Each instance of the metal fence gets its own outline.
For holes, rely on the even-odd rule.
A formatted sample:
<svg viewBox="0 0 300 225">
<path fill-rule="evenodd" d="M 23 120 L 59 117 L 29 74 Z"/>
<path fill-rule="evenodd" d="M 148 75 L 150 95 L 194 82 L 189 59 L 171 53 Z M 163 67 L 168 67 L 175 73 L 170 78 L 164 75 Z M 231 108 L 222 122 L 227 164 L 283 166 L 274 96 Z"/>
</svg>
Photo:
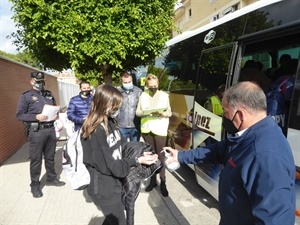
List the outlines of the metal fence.
<svg viewBox="0 0 300 225">
<path fill-rule="evenodd" d="M 61 110 L 62 112 L 66 111 L 67 108 L 70 100 L 73 96 L 78 95 L 80 90 L 79 89 L 79 85 L 77 84 L 71 83 L 67 81 L 63 80 L 57 80 L 58 82 L 58 90 L 60 102 Z"/>
</svg>

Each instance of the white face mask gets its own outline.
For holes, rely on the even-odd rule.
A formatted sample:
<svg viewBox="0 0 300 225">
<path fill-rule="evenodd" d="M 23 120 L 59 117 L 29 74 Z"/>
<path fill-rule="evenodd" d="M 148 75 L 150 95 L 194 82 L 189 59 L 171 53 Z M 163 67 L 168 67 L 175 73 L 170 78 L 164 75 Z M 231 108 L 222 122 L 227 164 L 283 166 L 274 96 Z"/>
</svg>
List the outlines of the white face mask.
<svg viewBox="0 0 300 225">
<path fill-rule="evenodd" d="M 116 118 L 118 115 L 120 110 L 119 109 L 113 112 L 111 112 L 107 109 L 105 113 L 106 115 L 112 118 Z"/>
<path fill-rule="evenodd" d="M 112 118 L 116 118 L 118 115 L 120 110 L 119 109 L 116 111 L 111 113 L 110 116 Z"/>
</svg>

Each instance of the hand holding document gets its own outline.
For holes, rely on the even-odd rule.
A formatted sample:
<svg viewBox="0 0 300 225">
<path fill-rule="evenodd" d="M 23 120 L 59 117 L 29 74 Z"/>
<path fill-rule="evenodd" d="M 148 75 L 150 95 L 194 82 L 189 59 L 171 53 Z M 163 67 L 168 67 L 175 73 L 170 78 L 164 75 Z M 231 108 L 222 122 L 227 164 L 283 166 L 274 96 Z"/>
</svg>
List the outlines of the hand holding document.
<svg viewBox="0 0 300 225">
<path fill-rule="evenodd" d="M 44 121 L 52 121 L 53 119 L 57 114 L 60 108 L 60 106 L 56 106 L 50 105 L 45 104 L 43 108 L 43 110 L 41 114 L 44 115 L 48 116 L 47 120 Z"/>
<path fill-rule="evenodd" d="M 144 116 L 152 114 L 161 114 L 167 110 L 167 107 L 162 107 L 164 108 L 151 108 L 143 110 L 143 114 Z"/>
</svg>

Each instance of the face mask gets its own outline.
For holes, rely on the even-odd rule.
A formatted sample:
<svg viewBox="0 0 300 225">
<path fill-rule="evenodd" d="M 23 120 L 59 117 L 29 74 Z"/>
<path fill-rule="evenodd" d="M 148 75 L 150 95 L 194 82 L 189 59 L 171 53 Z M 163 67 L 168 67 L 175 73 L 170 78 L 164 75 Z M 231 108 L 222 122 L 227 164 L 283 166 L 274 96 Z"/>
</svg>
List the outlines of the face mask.
<svg viewBox="0 0 300 225">
<path fill-rule="evenodd" d="M 39 82 L 35 81 L 33 84 L 33 86 L 37 88 L 39 91 L 43 91 L 44 89 L 44 82 L 43 81 Z"/>
<path fill-rule="evenodd" d="M 112 112 L 110 115 L 111 118 L 116 118 L 118 116 L 119 112 L 119 110 Z"/>
<path fill-rule="evenodd" d="M 129 83 L 122 83 L 122 85 L 125 90 L 129 90 L 133 88 L 133 83 L 131 82 Z"/>
<path fill-rule="evenodd" d="M 86 97 L 90 96 L 90 92 L 92 91 L 89 90 L 83 90 L 85 91 L 81 91 L 81 94 Z"/>
<path fill-rule="evenodd" d="M 232 120 L 229 119 L 223 115 L 223 122 L 222 124 L 227 133 L 232 134 L 234 134 L 238 132 L 239 130 L 240 126 L 241 128 L 242 122 L 241 125 L 240 124 L 239 128 L 236 128 L 234 124 L 233 125 L 233 121 L 237 113 L 238 112 L 236 112 L 233 118 L 232 119 Z"/>
<path fill-rule="evenodd" d="M 148 88 L 150 93 L 154 95 L 158 89 L 159 88 Z"/>
</svg>

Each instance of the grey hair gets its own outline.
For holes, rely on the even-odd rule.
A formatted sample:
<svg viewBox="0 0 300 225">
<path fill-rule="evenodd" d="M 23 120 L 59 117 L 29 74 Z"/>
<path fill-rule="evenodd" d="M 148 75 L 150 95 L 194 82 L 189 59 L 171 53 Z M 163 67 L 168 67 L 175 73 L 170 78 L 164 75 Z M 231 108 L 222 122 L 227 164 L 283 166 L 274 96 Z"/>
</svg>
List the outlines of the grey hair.
<svg viewBox="0 0 300 225">
<path fill-rule="evenodd" d="M 225 99 L 230 108 L 236 110 L 237 107 L 244 107 L 247 111 L 251 112 L 255 112 L 266 111 L 267 105 L 266 96 L 262 89 L 255 83 L 247 81 L 243 82 L 240 82 L 234 85 L 225 91 L 224 96 Z"/>
</svg>

